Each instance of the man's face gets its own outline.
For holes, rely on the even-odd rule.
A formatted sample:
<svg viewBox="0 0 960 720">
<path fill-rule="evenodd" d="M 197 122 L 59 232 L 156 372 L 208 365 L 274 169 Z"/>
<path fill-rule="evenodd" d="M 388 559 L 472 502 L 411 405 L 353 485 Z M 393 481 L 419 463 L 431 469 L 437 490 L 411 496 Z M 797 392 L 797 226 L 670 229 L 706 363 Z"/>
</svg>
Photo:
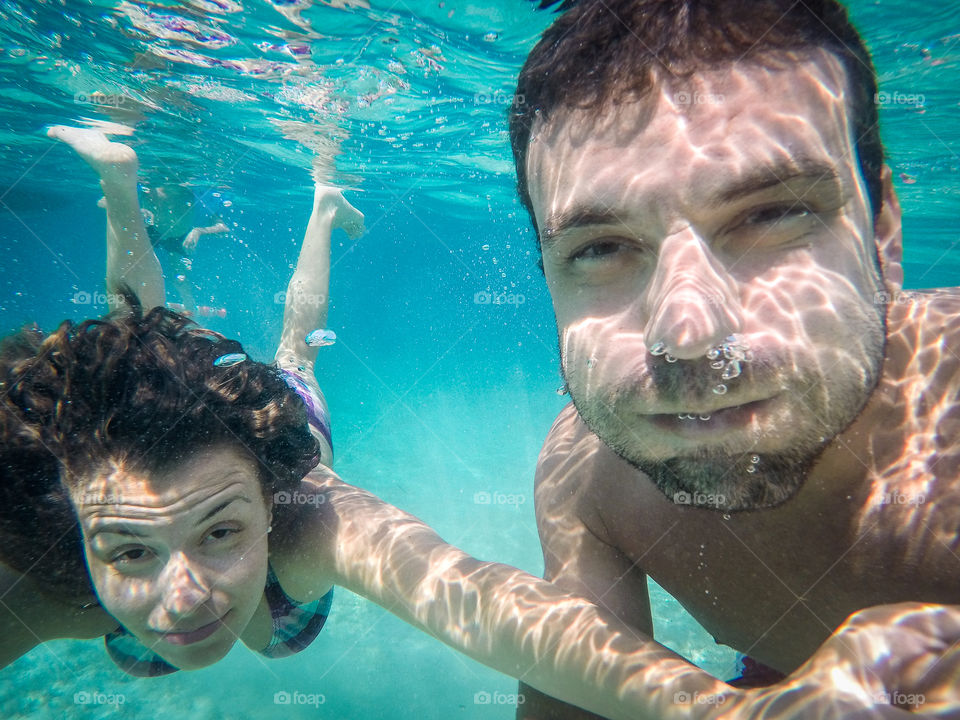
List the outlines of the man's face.
<svg viewBox="0 0 960 720">
<path fill-rule="evenodd" d="M 649 475 L 667 495 L 680 501 L 732 510 L 773 505 L 792 497 L 822 446 L 856 417 L 880 375 L 884 342 L 883 307 L 874 296 L 881 289 L 870 209 L 849 128 L 843 67 L 833 55 L 819 52 L 784 59 L 779 72 L 739 62 L 694 78 L 682 86 L 664 85 L 642 101 L 612 107 L 598 122 L 576 110 L 552 117 L 544 127 L 534 128 L 528 155 L 529 188 L 543 249 L 543 263 L 558 322 L 562 367 L 572 399 L 587 425 L 615 451 Z"/>
</svg>

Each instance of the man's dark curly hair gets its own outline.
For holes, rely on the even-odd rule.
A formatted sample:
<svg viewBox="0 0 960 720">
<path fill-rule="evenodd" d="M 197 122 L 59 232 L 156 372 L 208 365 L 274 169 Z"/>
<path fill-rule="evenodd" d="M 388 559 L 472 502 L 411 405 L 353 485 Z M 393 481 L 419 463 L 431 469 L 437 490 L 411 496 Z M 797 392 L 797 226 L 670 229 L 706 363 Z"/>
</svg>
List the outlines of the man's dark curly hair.
<svg viewBox="0 0 960 720">
<path fill-rule="evenodd" d="M 878 124 L 876 75 L 869 53 L 843 7 L 835 0 L 565 0 L 559 9 L 566 10 L 542 35 L 521 70 L 509 117 L 510 135 L 518 180 L 518 193 L 539 235 L 529 193 L 526 160 L 532 130 L 537 123 L 545 123 L 560 110 L 581 109 L 598 116 L 617 104 L 641 99 L 662 82 L 673 83 L 709 69 L 742 60 L 764 62 L 777 52 L 800 52 L 815 48 L 827 49 L 841 61 L 847 76 L 847 106 L 860 167 L 874 215 L 879 214 L 882 204 L 881 177 L 884 155 Z M 556 3 L 544 0 L 541 7 Z"/>
<path fill-rule="evenodd" d="M 244 352 L 239 343 L 198 327 L 184 316 L 158 306 L 145 315 L 132 294 L 126 300 L 132 310 L 77 324 L 67 321 L 48 337 L 31 328 L 3 341 L 0 352 L 0 557 L 15 569 L 52 584 L 73 588 L 79 596 L 89 589 L 70 494 L 76 493 L 84 479 L 111 460 L 122 460 L 126 467 L 150 471 L 164 469 L 202 448 L 230 445 L 244 449 L 257 464 L 264 495 L 291 489 L 319 462 L 319 445 L 309 431 L 305 407 L 299 396 L 287 386 L 276 368 L 249 359 L 229 367 L 214 364 L 223 355 Z"/>
</svg>

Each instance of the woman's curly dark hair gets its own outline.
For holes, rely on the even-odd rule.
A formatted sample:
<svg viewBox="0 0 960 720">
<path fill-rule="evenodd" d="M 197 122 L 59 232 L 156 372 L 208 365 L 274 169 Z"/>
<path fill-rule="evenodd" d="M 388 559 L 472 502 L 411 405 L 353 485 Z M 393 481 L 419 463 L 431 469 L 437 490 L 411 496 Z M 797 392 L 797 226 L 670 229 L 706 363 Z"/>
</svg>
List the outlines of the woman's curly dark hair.
<svg viewBox="0 0 960 720">
<path fill-rule="evenodd" d="M 69 494 L 77 492 L 83 479 L 110 460 L 122 460 L 127 467 L 151 471 L 162 469 L 203 448 L 226 445 L 243 447 L 258 464 L 264 495 L 291 489 L 319 462 L 319 445 L 308 430 L 306 408 L 275 367 L 248 360 L 230 366 L 214 364 L 223 355 L 244 352 L 239 343 L 199 327 L 184 316 L 158 306 L 145 315 L 131 293 L 128 310 L 78 324 L 67 321 L 46 338 L 36 329 L 25 330 L 0 344 L 0 552 L 0 557 L 21 573 L 56 566 L 61 569 L 68 555 L 76 565 L 80 538 Z M 84 586 L 69 567 L 65 575 L 43 573 L 39 579 L 62 580 L 83 595 Z"/>
</svg>

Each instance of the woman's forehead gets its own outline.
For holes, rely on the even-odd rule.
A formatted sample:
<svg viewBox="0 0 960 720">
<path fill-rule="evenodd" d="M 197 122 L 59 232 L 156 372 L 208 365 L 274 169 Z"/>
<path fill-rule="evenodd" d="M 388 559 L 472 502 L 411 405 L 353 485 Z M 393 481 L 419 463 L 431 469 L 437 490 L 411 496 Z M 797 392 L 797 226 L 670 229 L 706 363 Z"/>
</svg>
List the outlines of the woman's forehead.
<svg viewBox="0 0 960 720">
<path fill-rule="evenodd" d="M 177 514 L 214 501 L 225 494 L 234 492 L 253 497 L 260 495 L 259 480 L 255 465 L 247 453 L 230 447 L 197 451 L 181 459 L 169 462 L 158 469 L 150 470 L 132 463 L 115 460 L 109 461 L 73 494 L 74 503 L 82 515 L 98 514 L 122 510 L 134 513 L 157 514 Z"/>
</svg>

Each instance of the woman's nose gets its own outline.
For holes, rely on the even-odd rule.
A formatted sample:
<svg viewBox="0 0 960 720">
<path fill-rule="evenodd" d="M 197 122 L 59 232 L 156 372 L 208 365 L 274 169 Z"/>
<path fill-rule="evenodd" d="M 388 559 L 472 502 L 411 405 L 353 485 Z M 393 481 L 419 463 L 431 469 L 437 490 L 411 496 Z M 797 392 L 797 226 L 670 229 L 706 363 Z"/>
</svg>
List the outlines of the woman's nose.
<svg viewBox="0 0 960 720">
<path fill-rule="evenodd" d="M 204 579 L 200 568 L 193 563 L 182 553 L 172 555 L 160 579 L 162 585 L 161 594 L 163 610 L 170 615 L 179 617 L 189 615 L 210 598 L 211 593 L 209 585 Z"/>
</svg>

